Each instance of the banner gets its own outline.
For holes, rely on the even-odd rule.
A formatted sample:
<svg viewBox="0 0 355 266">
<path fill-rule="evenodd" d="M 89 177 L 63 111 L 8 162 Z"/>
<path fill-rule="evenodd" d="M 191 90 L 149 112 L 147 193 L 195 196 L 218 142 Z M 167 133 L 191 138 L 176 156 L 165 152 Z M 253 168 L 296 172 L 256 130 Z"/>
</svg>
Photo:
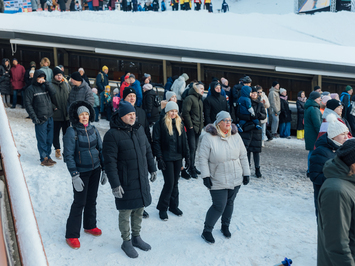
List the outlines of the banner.
<svg viewBox="0 0 355 266">
<path fill-rule="evenodd" d="M 5 8 L 4 13 L 11 13 L 26 12 L 30 12 L 32 11 L 31 0 L 14 0 L 8 1 L 4 0 L 4 6 Z"/>
<path fill-rule="evenodd" d="M 305 0 L 303 4 L 299 9 L 298 13 L 309 12 L 314 11 L 327 8 L 330 8 L 331 2 L 331 0 Z"/>
</svg>

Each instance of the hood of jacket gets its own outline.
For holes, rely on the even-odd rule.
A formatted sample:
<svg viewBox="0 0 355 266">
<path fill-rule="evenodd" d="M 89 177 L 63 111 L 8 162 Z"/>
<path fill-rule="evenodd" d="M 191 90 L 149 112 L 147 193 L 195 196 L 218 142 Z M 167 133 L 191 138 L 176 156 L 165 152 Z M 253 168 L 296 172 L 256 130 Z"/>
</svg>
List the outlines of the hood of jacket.
<svg viewBox="0 0 355 266">
<path fill-rule="evenodd" d="M 355 175 L 348 175 L 350 171 L 350 168 L 341 160 L 336 156 L 334 159 L 331 159 L 327 161 L 324 165 L 323 172 L 325 177 L 328 178 L 337 178 L 345 180 L 350 182 L 355 183 Z"/>
<path fill-rule="evenodd" d="M 119 112 L 117 110 L 111 117 L 110 124 L 110 128 L 114 128 L 122 130 L 126 130 L 131 131 L 129 130 L 135 129 L 137 130 L 140 126 L 140 124 L 136 121 L 134 125 L 132 126 L 125 123 L 122 120 L 119 116 Z"/>
<path fill-rule="evenodd" d="M 84 106 L 89 109 L 90 113 L 89 120 L 89 122 L 93 122 L 95 118 L 95 112 L 91 104 L 85 101 L 76 101 L 71 104 L 69 108 L 69 119 L 73 126 L 75 126 L 79 125 L 79 118 L 77 113 L 77 109 L 81 106 Z"/>
<path fill-rule="evenodd" d="M 328 134 L 326 133 L 324 134 L 318 138 L 318 139 L 315 143 L 315 147 L 317 148 L 322 146 L 328 148 L 332 150 L 337 150 L 339 147 L 333 141 L 328 138 Z"/>
<path fill-rule="evenodd" d="M 2 65 L 4 68 L 4 69 L 8 71 L 11 67 L 10 60 L 6 58 L 3 58 L 2 61 Z M 5 62 L 8 61 L 9 63 L 8 67 L 5 66 Z"/>
<path fill-rule="evenodd" d="M 41 83 L 40 85 L 37 81 L 37 79 L 40 75 L 44 75 L 45 79 L 46 77 L 46 73 L 45 75 L 44 71 L 40 70 L 36 70 L 33 77 L 32 81 L 32 85 L 39 86 L 43 85 Z"/>
<path fill-rule="evenodd" d="M 211 134 L 213 136 L 217 136 L 218 134 L 217 128 L 216 128 L 214 124 L 208 124 L 205 129 L 207 133 Z M 231 125 L 232 130 L 231 131 L 231 135 L 235 135 L 238 131 L 237 126 L 234 124 Z"/>
<path fill-rule="evenodd" d="M 197 91 L 193 88 L 195 87 L 191 87 L 189 90 L 188 95 L 193 95 L 199 99 L 203 96 L 196 92 Z"/>
<path fill-rule="evenodd" d="M 252 92 L 251 87 L 247 86 L 243 86 L 241 90 L 241 96 L 250 98 L 250 93 Z"/>
<path fill-rule="evenodd" d="M 311 107 L 313 107 L 320 108 L 319 104 L 313 100 L 311 99 L 307 99 L 306 104 L 305 102 L 304 108 L 307 109 Z"/>
<path fill-rule="evenodd" d="M 219 98 L 220 94 L 221 95 L 220 93 L 215 91 L 216 86 L 221 85 L 218 81 L 215 81 L 211 83 L 210 86 L 211 95 L 217 98 Z"/>
</svg>

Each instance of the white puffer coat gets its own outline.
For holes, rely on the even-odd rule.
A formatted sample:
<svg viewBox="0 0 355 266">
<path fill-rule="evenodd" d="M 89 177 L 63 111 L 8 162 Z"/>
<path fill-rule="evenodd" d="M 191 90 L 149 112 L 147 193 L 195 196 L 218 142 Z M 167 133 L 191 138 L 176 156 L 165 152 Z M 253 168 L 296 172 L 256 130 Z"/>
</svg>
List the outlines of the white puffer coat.
<svg viewBox="0 0 355 266">
<path fill-rule="evenodd" d="M 213 124 L 209 124 L 206 128 L 206 133 L 203 137 L 200 145 L 199 154 L 199 160 L 202 178 L 211 177 L 212 183 L 212 190 L 233 189 L 237 186 L 241 185 L 243 180 L 243 176 L 250 176 L 250 172 L 246 149 L 235 125 L 232 123 L 232 135 L 225 138 L 217 134 L 217 129 Z"/>
</svg>

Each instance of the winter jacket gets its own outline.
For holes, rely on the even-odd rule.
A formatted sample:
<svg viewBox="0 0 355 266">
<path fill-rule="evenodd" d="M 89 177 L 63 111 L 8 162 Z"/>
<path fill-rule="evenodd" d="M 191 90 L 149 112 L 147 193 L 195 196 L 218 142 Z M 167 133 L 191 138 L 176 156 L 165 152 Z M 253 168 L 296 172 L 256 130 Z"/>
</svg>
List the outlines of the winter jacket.
<svg viewBox="0 0 355 266">
<path fill-rule="evenodd" d="M 238 102 L 239 106 L 239 113 L 244 115 L 248 115 L 251 113 L 247 110 L 251 107 L 251 97 L 250 99 L 251 88 L 248 86 L 243 86 L 240 92 L 240 96 L 237 102 Z"/>
<path fill-rule="evenodd" d="M 82 78 L 82 79 L 86 81 L 86 82 L 90 87 L 90 83 L 89 79 L 85 73 L 81 76 Z"/>
<path fill-rule="evenodd" d="M 140 107 L 134 106 L 136 111 L 136 121 L 143 127 L 147 137 L 149 143 L 153 142 L 152 141 L 152 139 L 149 124 L 145 111 Z"/>
<path fill-rule="evenodd" d="M 68 112 L 67 103 L 70 91 L 70 88 L 68 84 L 63 80 L 59 82 L 53 78 L 52 83 L 51 81 L 50 86 L 52 86 L 56 92 L 55 97 L 54 95 L 55 100 L 53 103 L 53 109 L 55 110 L 53 116 L 53 120 L 56 121 L 67 121 L 69 120 L 69 116 Z"/>
<path fill-rule="evenodd" d="M 323 169 L 324 175 L 326 179 L 320 191 L 318 199 L 318 206 L 319 210 L 318 217 L 318 235 L 317 266 L 355 266 L 355 202 L 355 174 L 348 176 L 350 169 L 347 165 L 336 156 L 335 158 L 327 161 Z"/>
<path fill-rule="evenodd" d="M 12 88 L 15 90 L 21 90 L 25 85 L 24 78 L 25 72 L 26 72 L 24 67 L 22 65 L 18 64 L 16 66 L 12 66 L 10 70 L 11 76 L 11 80 Z"/>
<path fill-rule="evenodd" d="M 288 101 L 287 101 L 284 99 L 280 98 L 281 107 L 281 111 L 279 117 L 279 124 L 291 122 L 292 121 L 291 110 L 290 112 Z"/>
<path fill-rule="evenodd" d="M 347 121 L 348 121 L 350 126 L 351 132 L 355 134 L 355 103 L 354 99 L 355 101 L 355 96 L 353 96 L 351 104 L 347 111 L 348 112 L 347 115 Z"/>
<path fill-rule="evenodd" d="M 243 176 L 250 176 L 249 164 L 245 147 L 241 138 L 238 133 L 237 127 L 232 123 L 232 134 L 228 137 L 220 137 L 214 124 L 209 124 L 206 128 L 206 133 L 203 137 L 200 146 L 198 154 L 202 178 L 211 177 L 212 185 L 212 190 L 231 189 L 241 185 L 243 180 Z"/>
<path fill-rule="evenodd" d="M 11 94 L 11 78 L 10 71 L 11 67 L 9 63 L 8 67 L 4 66 L 6 61 L 10 62 L 9 59 L 4 58 L 2 61 L 2 63 L 0 66 L 0 93 L 4 95 L 9 94 Z"/>
<path fill-rule="evenodd" d="M 266 113 L 267 114 L 268 110 L 268 109 L 270 106 L 269 100 L 265 93 L 266 92 L 262 92 L 262 93 L 259 100 L 263 105 L 265 109 Z M 266 117 L 266 118 L 262 120 L 260 120 L 261 124 L 263 124 L 267 123 L 267 116 Z"/>
<path fill-rule="evenodd" d="M 177 79 L 175 80 L 171 88 L 171 92 L 172 91 L 176 94 L 177 98 L 177 100 L 181 101 L 182 99 L 181 97 L 184 91 L 185 91 L 186 85 L 186 81 L 184 76 L 182 75 Z"/>
<path fill-rule="evenodd" d="M 297 109 L 297 130 L 304 130 L 304 124 L 303 119 L 304 121 L 304 116 L 305 106 L 304 108 L 305 102 L 299 100 L 298 99 L 296 103 Z"/>
<path fill-rule="evenodd" d="M 104 163 L 102 153 L 102 141 L 98 130 L 89 123 L 94 121 L 95 115 L 94 109 L 89 103 L 81 101 L 71 104 L 69 111 L 69 115 L 72 126 L 68 128 L 63 138 L 64 150 L 64 160 L 71 175 L 74 176 L 77 172 L 81 173 L 91 171 L 101 166 L 104 171 Z M 80 123 L 77 110 L 80 106 L 84 106 L 88 108 L 90 112 L 89 122 L 87 127 Z"/>
<path fill-rule="evenodd" d="M 30 69 L 27 69 L 24 76 L 25 88 L 23 89 L 27 89 L 32 83 L 32 79 L 34 78 L 30 78 L 30 74 L 28 73 L 31 71 L 31 67 Z"/>
<path fill-rule="evenodd" d="M 314 145 L 318 135 L 322 121 L 322 115 L 319 109 L 319 104 L 314 101 L 315 100 L 309 99 L 308 99 L 305 104 L 304 123 L 304 128 L 305 146 L 306 150 L 313 151 L 314 149 Z"/>
<path fill-rule="evenodd" d="M 53 102 L 55 102 L 55 97 L 54 97 L 56 93 L 55 89 L 50 86 L 47 82 L 42 84 L 37 83 L 37 79 L 39 75 L 44 74 L 44 72 L 40 70 L 35 70 L 34 77 L 32 81 L 32 85 L 26 90 L 25 95 L 25 104 L 26 110 L 30 117 L 34 123 L 42 123 L 46 122 L 49 118 L 53 116 Z"/>
<path fill-rule="evenodd" d="M 51 82 L 53 78 L 53 73 L 52 69 L 51 69 L 47 66 L 43 66 L 39 69 L 41 70 L 45 73 L 46 77 L 46 81 L 49 82 Z"/>
<path fill-rule="evenodd" d="M 240 83 L 235 85 L 236 86 L 233 86 L 230 96 L 231 96 L 229 100 L 230 100 L 230 104 L 233 105 L 235 104 L 233 103 L 237 103 L 241 93 L 241 89 L 244 85 L 241 81 Z"/>
<path fill-rule="evenodd" d="M 281 105 L 280 98 L 279 89 L 274 88 L 276 87 L 271 87 L 270 91 L 268 96 L 270 104 L 270 112 L 271 114 L 275 114 L 279 115 L 281 111 Z"/>
<path fill-rule="evenodd" d="M 220 93 L 216 92 L 214 88 L 211 88 L 211 95 L 206 98 L 203 102 L 204 118 L 204 124 L 207 125 L 214 122 L 216 119 L 217 114 L 221 111 L 225 111 L 228 112 L 229 110 L 227 103 L 226 97 L 222 96 Z"/>
<path fill-rule="evenodd" d="M 348 108 L 350 107 L 351 103 L 351 96 L 348 92 L 344 91 L 344 93 L 343 91 L 340 97 L 340 101 L 343 103 L 344 109 L 343 108 L 343 113 L 342 117 L 346 117 L 344 118 L 348 117 L 346 116 L 348 112 Z"/>
<path fill-rule="evenodd" d="M 248 152 L 253 152 L 258 153 L 262 151 L 262 131 L 255 128 L 255 124 L 252 121 L 253 118 L 249 115 L 243 115 L 239 113 L 238 116 L 241 120 L 245 120 L 246 122 L 243 127 L 244 131 L 240 133 L 240 135 L 246 148 Z M 259 102 L 259 100 L 251 100 L 252 106 L 254 110 L 255 114 L 255 118 L 259 120 L 259 124 L 261 124 L 261 122 L 260 121 L 265 119 L 266 117 L 266 111 L 262 103 Z"/>
<path fill-rule="evenodd" d="M 189 160 L 189 150 L 186 133 L 184 129 L 184 125 L 185 124 L 181 123 L 181 133 L 180 137 L 176 127 L 175 119 L 172 120 L 173 128 L 173 135 L 171 136 L 165 124 L 165 117 L 159 120 L 153 127 L 153 140 L 152 147 L 153 155 L 157 158 L 161 158 L 165 161 L 177 161 L 185 158 L 186 161 Z"/>
<path fill-rule="evenodd" d="M 126 124 L 119 118 L 118 111 L 112 115 L 110 123 L 110 130 L 105 134 L 103 144 L 103 153 L 105 161 L 105 169 L 112 189 L 122 185 L 124 192 L 123 198 L 115 198 L 116 208 L 119 210 L 133 209 L 150 206 L 151 202 L 150 187 L 148 177 L 148 173 L 157 172 L 151 148 L 144 131 L 143 127 L 136 123 L 132 126 Z"/>
<path fill-rule="evenodd" d="M 201 99 L 202 95 L 198 94 L 193 87 L 189 90 L 189 93 L 183 102 L 182 109 L 182 117 L 187 130 L 188 129 L 192 128 L 194 129 L 196 134 L 200 134 L 202 130 L 203 126 L 203 104 Z"/>
<path fill-rule="evenodd" d="M 109 81 L 108 76 L 105 72 L 101 71 L 100 71 L 97 76 L 96 79 L 96 84 L 98 91 L 99 94 L 105 90 L 105 86 L 109 85 Z"/>
<path fill-rule="evenodd" d="M 155 100 L 156 96 L 156 92 L 153 90 L 148 90 L 143 93 L 143 99 L 142 108 L 146 113 L 148 122 L 151 123 L 158 121 L 160 116 L 159 107 L 161 106 L 156 106 Z"/>
<path fill-rule="evenodd" d="M 130 86 L 130 84 L 125 81 L 124 80 L 121 84 L 120 89 L 120 95 L 121 99 L 123 96 L 123 92 L 125 88 Z M 123 98 L 122 100 L 124 100 Z"/>
<path fill-rule="evenodd" d="M 94 103 L 93 107 L 100 107 L 100 101 L 99 96 L 95 93 L 93 91 Z"/>
<path fill-rule="evenodd" d="M 138 80 L 134 80 L 136 81 L 130 85 L 136 92 L 136 104 L 139 108 L 140 107 L 142 106 L 143 96 L 142 89 L 140 85 L 140 82 Z"/>
<path fill-rule="evenodd" d="M 93 107 L 94 103 L 94 97 L 92 91 L 92 90 L 87 83 L 83 80 L 81 85 L 77 86 L 73 86 L 70 92 L 68 99 L 68 109 L 72 103 L 76 101 L 85 101 L 89 102 Z"/>
<path fill-rule="evenodd" d="M 166 92 L 171 90 L 172 84 L 173 84 L 173 80 L 172 77 L 169 77 L 167 80 L 167 81 L 164 87 L 164 97 L 162 98 L 166 99 Z M 168 98 L 167 100 L 169 100 Z"/>
</svg>

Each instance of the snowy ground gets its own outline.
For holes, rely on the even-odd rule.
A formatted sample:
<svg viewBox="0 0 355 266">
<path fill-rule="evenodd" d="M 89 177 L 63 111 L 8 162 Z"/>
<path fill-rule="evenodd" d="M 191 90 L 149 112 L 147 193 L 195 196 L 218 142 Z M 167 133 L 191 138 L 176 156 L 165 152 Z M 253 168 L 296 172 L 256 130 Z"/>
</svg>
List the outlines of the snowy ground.
<svg viewBox="0 0 355 266">
<path fill-rule="evenodd" d="M 73 196 L 70 176 L 64 163 L 60 161 L 51 169 L 40 166 L 33 123 L 26 118 L 26 112 L 22 109 L 7 109 L 8 115 L 18 150 L 21 155 L 21 161 L 28 185 L 47 256 L 50 265 L 206 265 L 236 265 L 247 266 L 274 265 L 279 262 L 286 256 L 294 260 L 294 265 L 311 266 L 316 265 L 316 226 L 313 202 L 312 184 L 305 176 L 307 153 L 304 149 L 304 142 L 299 140 L 277 139 L 271 142 L 267 142 L 261 156 L 261 168 L 264 176 L 260 179 L 252 177 L 249 185 L 242 187 L 235 201 L 235 209 L 231 223 L 232 239 L 225 239 L 219 231 L 221 223 L 217 222 L 214 232 L 216 244 L 208 245 L 200 237 L 206 212 L 211 203 L 210 195 L 200 180 L 181 180 L 179 184 L 180 192 L 180 207 L 185 214 L 181 217 L 177 217 L 170 213 L 168 222 L 161 221 L 155 208 L 163 185 L 162 175 L 159 170 L 158 180 L 150 185 L 153 199 L 152 205 L 147 208 L 151 218 L 143 221 L 142 230 L 142 238 L 152 245 L 152 250 L 148 252 L 139 251 L 139 258 L 134 260 L 128 258 L 120 248 L 122 242 L 118 228 L 118 212 L 115 208 L 114 199 L 108 184 L 100 186 L 97 204 L 98 227 L 102 229 L 103 235 L 97 238 L 82 232 L 80 239 L 82 248 L 73 251 L 65 242 L 65 226 Z M 103 120 L 95 124 L 102 137 L 109 127 L 107 121 Z"/>
</svg>

